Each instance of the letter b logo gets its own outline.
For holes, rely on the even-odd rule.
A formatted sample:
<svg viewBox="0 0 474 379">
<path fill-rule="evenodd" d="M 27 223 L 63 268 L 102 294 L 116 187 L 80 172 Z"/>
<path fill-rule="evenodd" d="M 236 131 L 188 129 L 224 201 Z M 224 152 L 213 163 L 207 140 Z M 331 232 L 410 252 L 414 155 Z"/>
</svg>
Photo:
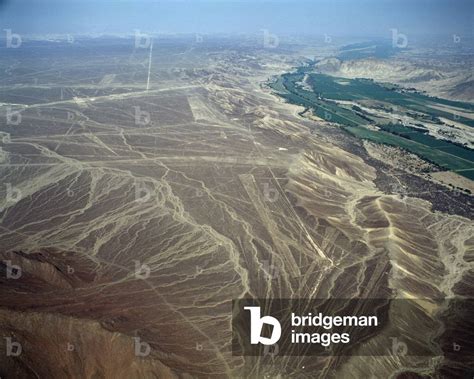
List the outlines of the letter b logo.
<svg viewBox="0 0 474 379">
<path fill-rule="evenodd" d="M 251 325 L 250 338 L 251 344 L 256 344 L 261 343 L 264 345 L 273 345 L 280 339 L 281 335 L 281 326 L 278 320 L 272 316 L 268 316 L 260 317 L 260 307 L 254 306 L 247 306 L 243 308 L 250 311 L 250 318 Z M 270 338 L 260 336 L 264 324 L 272 325 L 273 327 L 272 334 Z"/>
</svg>

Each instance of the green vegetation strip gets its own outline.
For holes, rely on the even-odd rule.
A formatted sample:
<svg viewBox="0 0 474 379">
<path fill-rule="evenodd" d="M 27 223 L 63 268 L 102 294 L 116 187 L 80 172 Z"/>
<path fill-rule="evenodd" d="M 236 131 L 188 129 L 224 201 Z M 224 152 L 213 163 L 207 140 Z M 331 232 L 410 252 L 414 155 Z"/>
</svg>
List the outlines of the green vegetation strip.
<svg viewBox="0 0 474 379">
<path fill-rule="evenodd" d="M 374 121 L 363 115 L 357 107 L 348 108 L 339 105 L 334 100 L 350 101 L 371 100 L 386 102 L 393 107 L 402 107 L 406 109 L 423 113 L 422 119 L 429 119 L 433 122 L 439 122 L 438 116 L 452 119 L 454 115 L 433 107 L 440 104 L 470 111 L 474 108 L 472 104 L 435 98 L 418 93 L 400 91 L 398 87 L 393 85 L 377 83 L 371 80 L 363 79 L 351 79 L 339 78 L 321 74 L 309 73 L 305 88 L 295 83 L 301 82 L 305 76 L 305 70 L 301 68 L 295 73 L 283 74 L 271 87 L 290 103 L 299 105 L 312 110 L 315 115 L 328 121 L 340 124 L 348 131 L 359 138 L 367 139 L 376 142 L 400 147 L 446 169 L 454 171 L 472 180 L 474 175 L 474 151 L 448 141 L 437 139 L 418 129 L 396 124 L 377 125 L 383 130 L 378 131 L 369 129 L 364 126 Z M 474 127 L 474 121 L 457 115 L 455 120 Z"/>
<path fill-rule="evenodd" d="M 345 127 L 344 129 L 359 138 L 364 139 L 383 144 L 386 144 L 400 147 L 424 158 L 429 161 L 449 170 L 455 170 L 453 171 L 474 169 L 474 165 L 471 161 L 463 159 L 445 152 L 399 136 L 383 131 L 375 131 L 362 127 Z M 458 171 L 459 174 L 468 178 L 472 178 L 472 171 Z"/>
</svg>

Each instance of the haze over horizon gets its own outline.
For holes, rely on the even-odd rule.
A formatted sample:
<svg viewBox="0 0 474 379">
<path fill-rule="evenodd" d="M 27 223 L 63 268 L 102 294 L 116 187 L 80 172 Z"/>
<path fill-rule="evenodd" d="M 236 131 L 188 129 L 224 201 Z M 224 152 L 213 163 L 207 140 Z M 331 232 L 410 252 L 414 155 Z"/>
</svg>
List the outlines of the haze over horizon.
<svg viewBox="0 0 474 379">
<path fill-rule="evenodd" d="M 132 33 L 136 29 L 146 32 L 165 33 L 245 33 L 254 34 L 266 29 L 273 33 L 288 35 L 297 34 L 387 38 L 393 28 L 412 36 L 456 35 L 469 38 L 473 37 L 474 13 L 474 2 L 465 0 L 459 1 L 455 7 L 452 1 L 444 0 L 410 2 L 406 0 L 390 0 L 386 1 L 366 0 L 356 2 L 347 0 L 329 1 L 289 1 L 285 0 L 261 1 L 240 0 L 236 1 L 214 0 L 198 0 L 164 1 L 142 0 L 133 2 L 129 0 L 114 1 L 106 0 L 91 1 L 35 0 L 0 0 L 0 23 L 3 29 L 12 29 L 15 33 L 32 34 L 103 34 Z"/>
</svg>

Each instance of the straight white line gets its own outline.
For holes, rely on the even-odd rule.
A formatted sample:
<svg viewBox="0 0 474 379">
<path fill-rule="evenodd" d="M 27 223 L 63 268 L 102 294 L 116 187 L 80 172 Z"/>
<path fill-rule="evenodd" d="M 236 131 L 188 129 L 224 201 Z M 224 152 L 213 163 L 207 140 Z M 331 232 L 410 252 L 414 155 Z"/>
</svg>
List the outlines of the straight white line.
<svg viewBox="0 0 474 379">
<path fill-rule="evenodd" d="M 147 80 L 146 91 L 150 90 L 149 89 L 150 82 L 150 78 L 151 68 L 152 58 L 153 40 L 151 40 L 150 49 L 149 57 L 148 70 L 148 75 Z"/>
</svg>

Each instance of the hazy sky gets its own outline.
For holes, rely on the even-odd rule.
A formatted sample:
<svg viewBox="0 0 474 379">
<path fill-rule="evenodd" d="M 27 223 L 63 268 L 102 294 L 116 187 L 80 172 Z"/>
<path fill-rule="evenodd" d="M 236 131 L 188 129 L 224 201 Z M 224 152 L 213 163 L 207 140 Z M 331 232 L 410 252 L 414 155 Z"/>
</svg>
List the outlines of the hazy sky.
<svg viewBox="0 0 474 379">
<path fill-rule="evenodd" d="M 1 29 L 11 29 L 15 32 L 40 34 L 49 33 L 132 33 L 136 29 L 146 32 L 187 33 L 256 33 L 266 28 L 270 33 L 293 34 L 325 34 L 337 36 L 349 36 L 390 37 L 390 29 L 397 28 L 400 32 L 415 35 L 445 34 L 472 35 L 474 22 L 474 0 L 323 0 L 303 1 L 275 0 L 271 1 L 255 0 L 172 0 L 164 1 L 142 0 L 0 0 L 0 21 Z"/>
</svg>

